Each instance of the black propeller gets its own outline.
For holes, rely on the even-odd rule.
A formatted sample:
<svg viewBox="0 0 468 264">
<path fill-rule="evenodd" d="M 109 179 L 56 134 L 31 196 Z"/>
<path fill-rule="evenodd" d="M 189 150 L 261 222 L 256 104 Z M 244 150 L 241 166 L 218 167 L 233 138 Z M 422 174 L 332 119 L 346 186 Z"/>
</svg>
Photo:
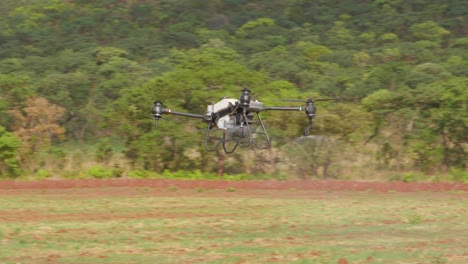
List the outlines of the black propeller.
<svg viewBox="0 0 468 264">
<path fill-rule="evenodd" d="M 339 99 L 327 98 L 319 98 L 317 99 L 279 99 L 279 101 L 290 102 L 305 102 L 310 101 L 314 102 L 319 101 L 335 101 Z"/>
</svg>

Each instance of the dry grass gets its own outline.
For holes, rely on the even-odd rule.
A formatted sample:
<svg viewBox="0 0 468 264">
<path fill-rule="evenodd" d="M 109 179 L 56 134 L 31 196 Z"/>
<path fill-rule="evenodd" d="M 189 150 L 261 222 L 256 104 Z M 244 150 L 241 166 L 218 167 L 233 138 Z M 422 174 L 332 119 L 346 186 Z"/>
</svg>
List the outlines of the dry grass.
<svg viewBox="0 0 468 264">
<path fill-rule="evenodd" d="M 399 193 L 299 191 L 295 190 L 279 191 L 238 190 L 231 192 L 224 190 L 177 190 L 142 188 L 96 188 L 92 189 L 46 190 L 13 190 L 0 192 L 0 263 L 273 263 L 468 263 L 468 231 L 466 227 L 468 194 L 464 193 Z"/>
</svg>

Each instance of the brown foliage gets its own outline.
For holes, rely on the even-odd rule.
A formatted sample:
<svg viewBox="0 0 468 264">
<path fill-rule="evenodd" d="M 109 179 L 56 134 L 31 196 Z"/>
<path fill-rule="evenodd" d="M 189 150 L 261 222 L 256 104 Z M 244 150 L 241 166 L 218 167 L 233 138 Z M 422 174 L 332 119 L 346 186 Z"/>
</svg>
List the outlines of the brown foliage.
<svg viewBox="0 0 468 264">
<path fill-rule="evenodd" d="M 66 130 L 57 123 L 64 116 L 65 110 L 63 107 L 50 103 L 47 99 L 39 97 L 30 97 L 25 101 L 25 105 L 26 106 L 7 111 L 13 118 L 14 120 L 12 128 L 16 136 L 20 138 L 23 142 L 23 147 L 25 152 L 32 152 L 41 147 L 45 147 L 49 146 L 52 140 L 63 137 Z"/>
</svg>

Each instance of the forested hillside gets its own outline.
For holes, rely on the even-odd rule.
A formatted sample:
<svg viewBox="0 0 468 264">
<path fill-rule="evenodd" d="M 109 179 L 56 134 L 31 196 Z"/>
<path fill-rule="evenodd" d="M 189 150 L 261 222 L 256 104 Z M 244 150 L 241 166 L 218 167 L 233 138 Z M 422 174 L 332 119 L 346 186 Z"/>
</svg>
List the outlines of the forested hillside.
<svg viewBox="0 0 468 264">
<path fill-rule="evenodd" d="M 0 9 L 0 173 L 3 178 L 30 175 L 37 177 L 145 177 L 164 172 L 175 177 L 185 171 L 194 177 L 219 174 L 270 175 L 289 177 L 370 178 L 374 176 L 412 180 L 422 175 L 444 179 L 467 180 L 468 98 L 468 6 L 464 0 L 433 1 L 429 0 L 342 0 L 253 0 L 3 0 Z M 204 113 L 206 106 L 225 96 L 237 97 L 244 87 L 252 90 L 254 98 L 269 104 L 285 104 L 274 99 L 336 98 L 341 100 L 320 103 L 312 134 L 326 139 L 319 142 L 297 143 L 307 121 L 303 113 L 267 113 L 263 116 L 275 146 L 265 151 L 242 150 L 228 156 L 203 150 L 203 123 L 173 116 L 165 117 L 156 128 L 149 109 L 156 98 L 178 110 Z"/>
</svg>

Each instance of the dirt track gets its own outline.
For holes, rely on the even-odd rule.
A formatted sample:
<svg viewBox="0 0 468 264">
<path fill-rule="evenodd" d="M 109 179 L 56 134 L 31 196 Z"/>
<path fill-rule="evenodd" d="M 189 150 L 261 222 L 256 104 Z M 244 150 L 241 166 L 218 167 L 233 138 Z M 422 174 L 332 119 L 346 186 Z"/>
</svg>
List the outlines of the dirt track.
<svg viewBox="0 0 468 264">
<path fill-rule="evenodd" d="M 224 189 L 228 188 L 243 189 L 278 190 L 286 190 L 290 189 L 305 190 L 361 191 L 380 191 L 384 192 L 393 191 L 403 192 L 420 191 L 468 191 L 468 184 L 460 183 L 415 183 L 393 182 L 367 182 L 345 181 L 332 180 L 328 181 L 307 180 L 287 181 L 266 180 L 250 181 L 203 180 L 179 180 L 157 179 L 81 179 L 77 180 L 54 180 L 32 181 L 6 180 L 0 181 L 0 189 L 56 189 L 79 188 L 114 187 L 139 187 L 162 188 L 176 187 L 182 189 L 204 188 L 211 189 Z"/>
</svg>

